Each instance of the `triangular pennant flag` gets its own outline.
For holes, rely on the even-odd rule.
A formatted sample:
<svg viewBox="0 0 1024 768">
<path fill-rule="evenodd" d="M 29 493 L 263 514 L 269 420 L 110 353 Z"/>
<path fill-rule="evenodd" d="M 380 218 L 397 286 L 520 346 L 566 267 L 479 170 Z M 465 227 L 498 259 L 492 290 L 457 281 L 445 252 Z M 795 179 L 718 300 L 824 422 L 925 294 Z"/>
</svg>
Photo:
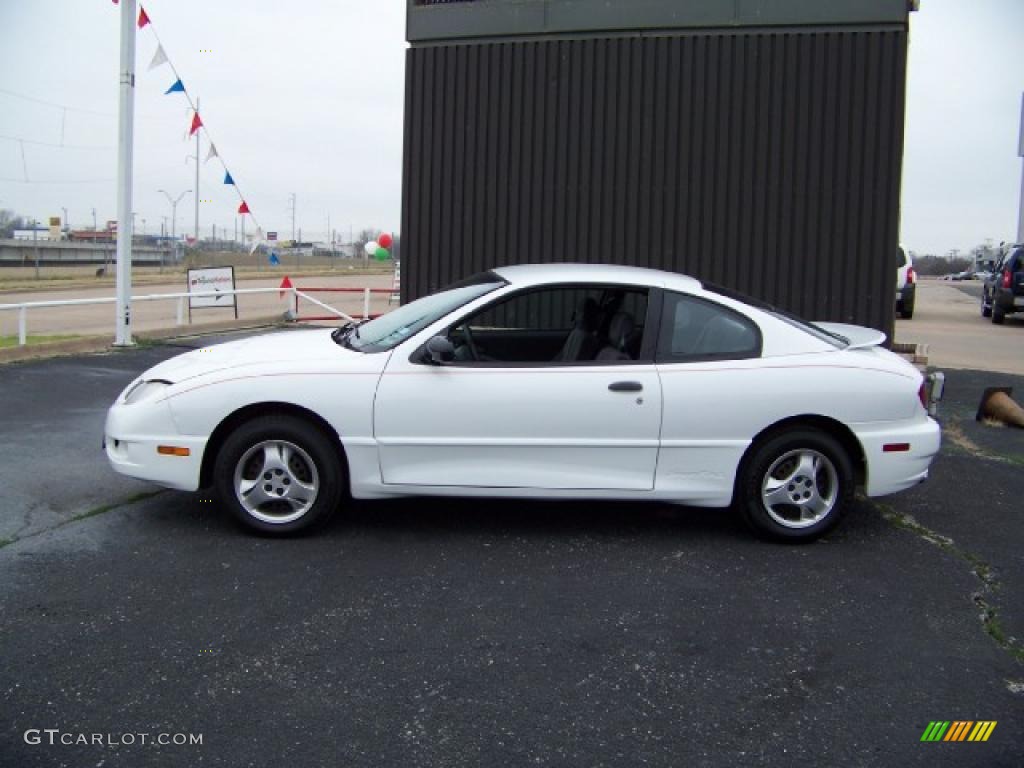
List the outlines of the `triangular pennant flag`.
<svg viewBox="0 0 1024 768">
<path fill-rule="evenodd" d="M 234 185 L 235 183 L 231 175 L 228 171 L 225 171 L 225 176 L 223 184 L 227 184 Z"/>
<path fill-rule="evenodd" d="M 191 127 L 189 132 L 189 136 L 194 135 L 199 128 L 203 125 L 202 121 L 198 112 L 195 112 L 192 120 Z"/>
<path fill-rule="evenodd" d="M 168 59 L 162 45 L 158 44 L 158 47 L 148 68 L 148 70 L 152 70 L 157 67 L 168 62 Z"/>
<path fill-rule="evenodd" d="M 184 93 L 185 89 L 181 80 L 179 78 L 166 92 L 165 90 L 165 95 L 175 92 L 180 92 Z"/>
<path fill-rule="evenodd" d="M 238 209 L 238 214 L 246 214 L 251 212 L 246 202 L 243 200 Z"/>
<path fill-rule="evenodd" d="M 208 162 L 211 159 L 215 157 L 219 157 L 219 154 L 216 149 L 215 145 L 211 142 L 207 155 L 204 162 Z"/>
<path fill-rule="evenodd" d="M 279 287 L 282 290 L 279 290 L 279 299 L 284 297 L 285 293 L 285 289 L 292 289 L 293 285 L 290 280 L 289 276 L 286 275 L 283 279 Z"/>
<path fill-rule="evenodd" d="M 138 28 L 140 29 L 150 23 L 150 20 L 144 9 L 140 5 L 140 11 L 138 19 Z"/>
</svg>

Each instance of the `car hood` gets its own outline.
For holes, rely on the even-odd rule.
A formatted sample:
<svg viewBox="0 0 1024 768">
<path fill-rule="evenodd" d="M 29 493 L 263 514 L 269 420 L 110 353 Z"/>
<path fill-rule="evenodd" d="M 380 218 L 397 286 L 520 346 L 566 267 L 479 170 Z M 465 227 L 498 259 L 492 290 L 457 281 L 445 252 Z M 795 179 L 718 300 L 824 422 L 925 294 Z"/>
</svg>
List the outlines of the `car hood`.
<svg viewBox="0 0 1024 768">
<path fill-rule="evenodd" d="M 362 355 L 339 346 L 331 338 L 332 329 L 315 329 L 309 330 L 273 333 L 201 348 L 182 354 L 160 363 L 147 371 L 142 378 L 149 380 L 160 379 L 176 384 L 189 379 L 228 369 L 236 369 L 254 366 L 269 366 L 281 363 L 315 361 L 321 363 L 328 361 L 336 363 L 346 358 L 362 357 Z"/>
<path fill-rule="evenodd" d="M 815 321 L 813 325 L 829 333 L 836 334 L 848 340 L 848 345 L 846 349 L 856 349 L 872 347 L 882 345 L 886 340 L 886 334 L 876 329 L 862 326 L 840 323 Z"/>
</svg>

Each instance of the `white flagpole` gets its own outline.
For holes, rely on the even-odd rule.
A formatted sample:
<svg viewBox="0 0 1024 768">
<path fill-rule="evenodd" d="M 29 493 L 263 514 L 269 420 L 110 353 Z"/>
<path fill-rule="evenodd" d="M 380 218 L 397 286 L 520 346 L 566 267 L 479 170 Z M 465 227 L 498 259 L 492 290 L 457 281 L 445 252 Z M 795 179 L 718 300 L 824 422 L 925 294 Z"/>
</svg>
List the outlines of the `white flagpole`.
<svg viewBox="0 0 1024 768">
<path fill-rule="evenodd" d="M 136 0 L 121 0 L 119 129 L 118 134 L 118 224 L 116 254 L 116 297 L 115 346 L 129 346 L 133 344 L 131 333 L 131 272 L 133 225 L 132 210 L 134 89 L 135 71 Z"/>
</svg>

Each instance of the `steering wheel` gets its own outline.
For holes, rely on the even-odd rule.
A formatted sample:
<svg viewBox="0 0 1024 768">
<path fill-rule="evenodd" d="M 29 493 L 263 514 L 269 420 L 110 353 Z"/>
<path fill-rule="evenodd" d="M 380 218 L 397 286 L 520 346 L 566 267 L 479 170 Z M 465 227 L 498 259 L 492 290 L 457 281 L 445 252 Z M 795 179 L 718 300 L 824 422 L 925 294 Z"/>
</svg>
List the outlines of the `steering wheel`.
<svg viewBox="0 0 1024 768">
<path fill-rule="evenodd" d="M 464 340 L 471 356 L 474 361 L 480 361 L 480 355 L 474 341 L 471 330 L 468 324 L 462 327 Z"/>
</svg>

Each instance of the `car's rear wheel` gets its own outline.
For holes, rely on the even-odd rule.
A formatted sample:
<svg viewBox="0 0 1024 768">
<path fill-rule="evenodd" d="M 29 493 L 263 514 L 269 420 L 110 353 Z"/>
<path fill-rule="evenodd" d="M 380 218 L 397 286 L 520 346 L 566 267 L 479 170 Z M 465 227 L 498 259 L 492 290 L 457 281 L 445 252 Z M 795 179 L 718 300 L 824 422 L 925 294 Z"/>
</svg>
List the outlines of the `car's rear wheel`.
<svg viewBox="0 0 1024 768">
<path fill-rule="evenodd" d="M 897 307 L 899 316 L 903 319 L 912 319 L 914 314 L 915 296 L 913 292 L 908 292 L 901 297 Z"/>
<path fill-rule="evenodd" d="M 982 317 L 990 317 L 992 313 L 992 308 L 991 304 L 988 300 L 987 293 L 983 290 L 981 298 L 981 313 Z"/>
<path fill-rule="evenodd" d="M 993 324 L 1000 325 L 1004 324 L 1005 318 L 1005 313 L 997 304 L 993 298 L 991 306 L 991 321 Z"/>
<path fill-rule="evenodd" d="M 839 521 L 849 504 L 853 494 L 853 473 L 850 459 L 842 445 L 828 434 L 815 429 L 805 428 L 769 436 L 756 445 L 744 466 L 738 485 L 738 498 L 742 513 L 755 532 L 764 537 L 796 543 L 814 540 L 832 529 Z"/>
<path fill-rule="evenodd" d="M 317 426 L 292 416 L 278 415 L 252 420 L 237 428 L 225 441 L 216 459 L 214 485 L 221 499 L 238 521 L 251 530 L 266 534 L 292 534 L 309 530 L 324 523 L 333 515 L 341 501 L 343 485 L 343 465 L 335 445 Z"/>
</svg>

